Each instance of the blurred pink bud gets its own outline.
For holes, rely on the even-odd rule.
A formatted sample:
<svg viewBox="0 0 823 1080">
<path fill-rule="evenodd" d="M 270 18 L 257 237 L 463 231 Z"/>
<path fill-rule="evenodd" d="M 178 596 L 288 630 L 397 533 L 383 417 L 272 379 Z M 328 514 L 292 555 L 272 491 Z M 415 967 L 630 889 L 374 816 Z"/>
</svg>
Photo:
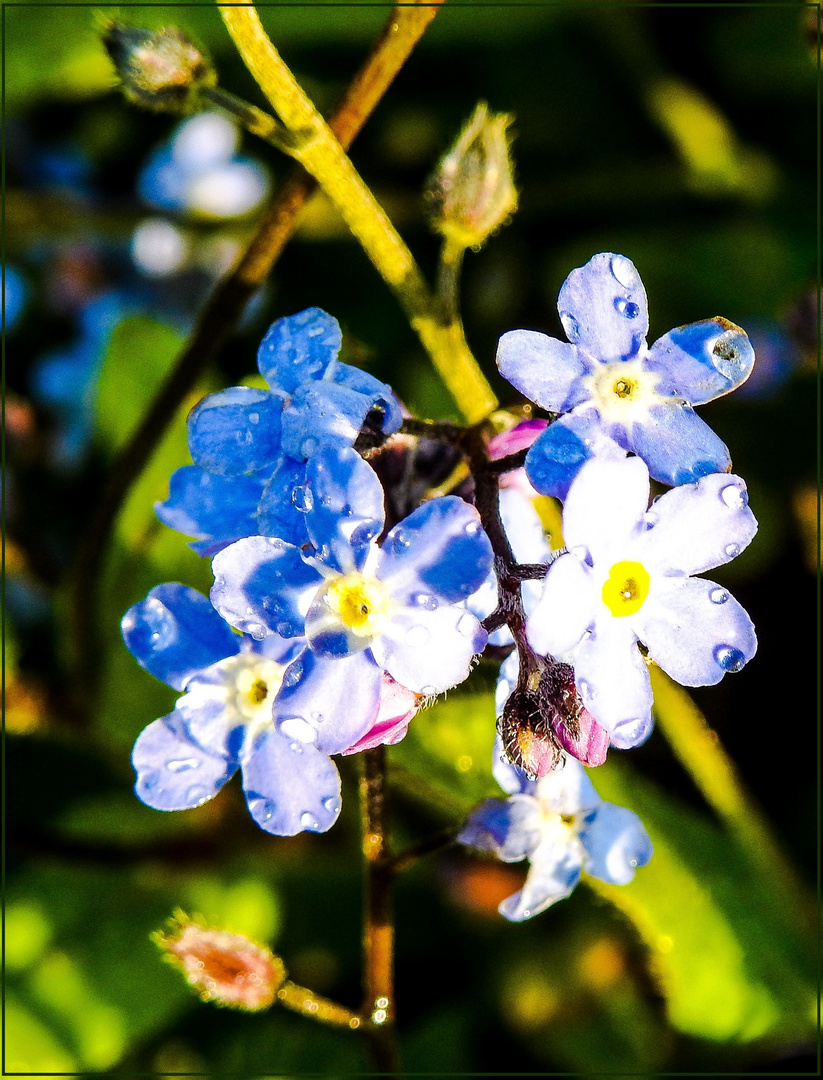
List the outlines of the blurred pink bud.
<svg viewBox="0 0 823 1080">
<path fill-rule="evenodd" d="M 424 698 L 397 683 L 384 673 L 380 707 L 374 725 L 354 744 L 341 753 L 348 755 L 361 752 L 383 744 L 392 745 L 402 740 L 406 735 L 410 721 L 419 709 Z"/>
</svg>

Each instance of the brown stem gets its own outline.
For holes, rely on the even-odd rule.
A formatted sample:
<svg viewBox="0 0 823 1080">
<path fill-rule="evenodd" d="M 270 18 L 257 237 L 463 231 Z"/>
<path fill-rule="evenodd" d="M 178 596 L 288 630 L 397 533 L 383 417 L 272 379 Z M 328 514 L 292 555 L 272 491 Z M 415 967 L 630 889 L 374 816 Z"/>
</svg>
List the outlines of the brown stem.
<svg viewBox="0 0 823 1080">
<path fill-rule="evenodd" d="M 362 753 L 363 770 L 360 784 L 363 852 L 365 865 L 365 902 L 363 942 L 364 994 L 362 1013 L 368 1020 L 368 1034 L 376 1068 L 381 1072 L 399 1072 L 399 1062 L 394 1027 L 395 1013 L 394 990 L 394 934 L 391 903 L 392 865 L 388 848 L 387 831 L 385 769 L 385 748 L 380 746 Z"/>
<path fill-rule="evenodd" d="M 301 167 L 295 167 L 262 221 L 254 238 L 236 266 L 215 286 L 186 345 L 147 410 L 139 426 L 116 459 L 92 520 L 81 541 L 70 577 L 72 634 L 77 680 L 75 722 L 88 724 L 92 712 L 93 690 L 99 676 L 99 643 L 95 624 L 101 574 L 101 555 L 107 548 L 112 528 L 131 486 L 139 476 L 188 393 L 236 329 L 248 301 L 265 280 L 295 228 L 304 203 L 317 184 Z M 328 124 L 346 149 L 376 106 L 438 10 L 438 5 L 412 5 L 394 7 L 370 54 L 341 99 Z"/>
</svg>

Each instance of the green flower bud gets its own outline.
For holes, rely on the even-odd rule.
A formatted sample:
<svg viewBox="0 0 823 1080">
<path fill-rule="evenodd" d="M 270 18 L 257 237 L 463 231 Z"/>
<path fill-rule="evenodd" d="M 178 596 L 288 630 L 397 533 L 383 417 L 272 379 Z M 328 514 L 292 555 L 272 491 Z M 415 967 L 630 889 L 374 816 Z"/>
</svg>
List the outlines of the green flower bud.
<svg viewBox="0 0 823 1080">
<path fill-rule="evenodd" d="M 506 221 L 517 208 L 517 193 L 513 182 L 510 141 L 506 131 L 514 118 L 506 114 L 490 114 L 485 103 L 480 102 L 451 149 L 442 159 L 427 185 L 426 196 L 430 204 L 433 229 L 460 247 L 478 247 L 494 231 Z"/>
<path fill-rule="evenodd" d="M 198 98 L 199 89 L 216 85 L 216 75 L 209 61 L 185 34 L 173 27 L 153 31 L 124 25 L 111 21 L 105 25 L 102 40 L 119 76 L 126 97 L 142 107 L 179 114 L 194 111 L 201 107 Z"/>
</svg>

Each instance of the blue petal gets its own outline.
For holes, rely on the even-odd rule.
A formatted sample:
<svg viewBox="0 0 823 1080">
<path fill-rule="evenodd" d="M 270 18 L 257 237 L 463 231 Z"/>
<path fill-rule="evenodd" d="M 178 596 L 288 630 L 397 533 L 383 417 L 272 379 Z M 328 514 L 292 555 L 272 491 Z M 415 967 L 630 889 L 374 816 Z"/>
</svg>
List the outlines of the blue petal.
<svg viewBox="0 0 823 1080">
<path fill-rule="evenodd" d="M 258 533 L 257 510 L 265 482 L 258 476 L 222 477 L 191 464 L 177 469 L 170 478 L 168 500 L 154 503 L 155 514 L 163 522 L 180 533 L 198 538 L 189 545 L 200 555 L 211 556 L 235 540 Z"/>
<path fill-rule="evenodd" d="M 243 784 L 249 811 L 256 822 L 262 829 L 275 835 L 292 836 L 302 831 L 323 832 L 328 830 L 340 816 L 341 792 L 339 773 L 330 758 L 310 745 L 300 744 L 273 731 L 262 738 L 242 766 Z"/>
<path fill-rule="evenodd" d="M 584 463 L 592 455 L 586 443 L 584 432 L 594 425 L 593 419 L 587 422 L 577 417 L 562 417 L 547 428 L 537 439 L 528 452 L 525 462 L 526 473 L 531 484 L 539 493 L 565 500 L 571 483 Z M 584 428 L 578 433 L 574 428 Z"/>
<path fill-rule="evenodd" d="M 305 613 L 311 596 L 322 580 L 319 572 L 304 562 L 298 549 L 278 539 L 251 537 L 236 542 L 217 554 L 211 563 L 216 581 L 209 595 L 215 607 L 230 624 L 260 640 L 273 631 L 286 639 L 303 634 Z"/>
<path fill-rule="evenodd" d="M 277 537 L 297 547 L 301 547 L 309 542 L 305 516 L 306 508 L 304 492 L 306 477 L 306 465 L 283 455 L 276 466 L 262 493 L 257 511 L 257 532 L 267 537 Z"/>
<path fill-rule="evenodd" d="M 550 412 L 566 412 L 589 397 L 582 384 L 581 376 L 589 374 L 593 366 L 591 360 L 575 346 L 535 331 L 515 330 L 503 334 L 498 344 L 497 365 L 504 378 L 529 399 Z"/>
<path fill-rule="evenodd" d="M 278 729 L 293 740 L 303 741 L 326 754 L 340 753 L 356 743 L 373 725 L 379 711 L 383 674 L 368 650 L 347 657 L 321 658 L 308 648 L 288 670 L 274 706 L 274 718 Z"/>
<path fill-rule="evenodd" d="M 214 663 L 239 652 L 239 641 L 205 596 L 190 588 L 173 582 L 153 588 L 144 600 L 132 606 L 123 617 L 121 627 L 125 643 L 142 667 L 175 689 L 182 690 L 191 676 Z"/>
<path fill-rule="evenodd" d="M 173 713 L 150 724 L 136 740 L 132 754 L 132 764 L 137 774 L 136 793 L 145 804 L 159 810 L 173 811 L 193 808 L 213 797 L 238 768 L 237 760 L 206 752 L 188 736 L 182 717 Z"/>
<path fill-rule="evenodd" d="M 731 459 L 727 447 L 705 422 L 686 404 L 674 403 L 650 406 L 646 419 L 633 424 L 629 441 L 631 449 L 647 464 L 651 478 L 673 486 L 691 483 L 709 474 L 727 472 L 731 469 Z"/>
<path fill-rule="evenodd" d="M 605 362 L 629 359 L 638 354 L 644 344 L 649 325 L 646 293 L 635 267 L 625 256 L 607 252 L 594 255 L 584 267 L 573 270 L 564 283 L 557 298 L 561 322 L 571 343 L 581 346 L 592 356 Z"/>
<path fill-rule="evenodd" d="M 297 460 L 304 460 L 323 447 L 351 447 L 357 438 L 372 404 L 371 399 L 344 385 L 328 380 L 305 384 L 297 389 L 283 412 L 282 443 L 284 452 Z"/>
<path fill-rule="evenodd" d="M 359 368 L 338 361 L 331 369 L 331 380 L 336 384 L 350 388 L 369 400 L 369 411 L 374 408 L 381 408 L 384 413 L 381 429 L 385 435 L 397 431 L 403 422 L 403 414 L 399 401 L 389 385 L 381 382 L 373 376 Z"/>
<path fill-rule="evenodd" d="M 660 372 L 679 395 L 692 405 L 708 402 L 739 387 L 751 374 L 755 358 L 754 351 L 744 330 L 722 318 L 717 317 L 675 329 L 657 340 L 651 347 L 643 365 L 649 370 Z"/>
<path fill-rule="evenodd" d="M 211 472 L 227 476 L 234 476 L 256 472 L 273 463 L 279 454 L 282 402 L 270 392 L 254 388 L 238 386 L 208 396 L 193 409 L 188 418 L 188 439 L 190 452 L 194 463 Z"/>
<path fill-rule="evenodd" d="M 430 606 L 439 602 L 453 603 L 466 599 L 483 583 L 493 566 L 493 555 L 490 542 L 481 526 L 476 509 L 456 496 L 446 496 L 427 501 L 390 531 L 381 549 L 381 556 L 377 575 L 387 586 L 394 597 L 402 602 Z"/>
<path fill-rule="evenodd" d="M 593 818 L 580 832 L 580 839 L 586 851 L 585 869 L 592 876 L 606 882 L 623 885 L 634 879 L 635 867 L 647 865 L 652 855 L 652 846 L 648 834 L 636 814 L 626 808 L 610 803 L 602 803 Z"/>
<path fill-rule="evenodd" d="M 464 681 L 468 676 L 474 657 L 482 651 L 487 641 L 487 634 L 474 615 L 460 605 L 447 605 L 432 609 L 420 605 L 402 608 L 392 614 L 382 635 L 372 643 L 371 649 L 379 664 L 399 683 L 416 693 L 427 695 L 438 694 Z"/>
<path fill-rule="evenodd" d="M 499 912 L 511 921 L 522 921 L 540 913 L 552 904 L 568 896 L 573 890 L 580 878 L 582 866 L 582 853 L 580 843 L 574 842 L 557 844 L 547 841 L 540 845 L 531 857 L 531 867 L 522 890 L 502 902 L 499 906 Z"/>
<path fill-rule="evenodd" d="M 317 558 L 328 566 L 345 574 L 362 568 L 374 540 L 382 531 L 384 520 L 384 493 L 376 473 L 351 447 L 341 448 L 324 448 L 307 462 L 304 502 L 306 506 L 306 523 L 309 535 L 317 550 Z"/>
<path fill-rule="evenodd" d="M 282 318 L 271 326 L 260 345 L 257 358 L 259 371 L 273 389 L 291 394 L 305 381 L 321 379 L 340 349 L 341 333 L 337 321 L 321 309 L 313 307 L 291 316 Z"/>
<path fill-rule="evenodd" d="M 523 859 L 537 848 L 541 839 L 541 813 L 538 801 L 529 794 L 516 794 L 506 799 L 488 798 L 472 811 L 456 837 L 459 842 L 478 849 L 492 852 L 503 861 L 514 862 Z"/>
</svg>

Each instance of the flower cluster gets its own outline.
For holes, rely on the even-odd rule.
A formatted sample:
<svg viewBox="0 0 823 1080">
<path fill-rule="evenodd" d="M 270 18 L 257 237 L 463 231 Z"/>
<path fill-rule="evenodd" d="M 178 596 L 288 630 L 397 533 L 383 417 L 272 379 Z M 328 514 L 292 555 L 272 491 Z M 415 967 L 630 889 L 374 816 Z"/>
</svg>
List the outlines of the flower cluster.
<svg viewBox="0 0 823 1080">
<path fill-rule="evenodd" d="M 161 521 L 193 537 L 194 550 L 211 557 L 214 580 L 209 599 L 178 583 L 158 586 L 122 619 L 125 642 L 144 668 L 182 693 L 172 713 L 147 726 L 133 752 L 139 798 L 161 810 L 201 805 L 239 769 L 250 814 L 262 829 L 278 835 L 327 830 L 340 812 L 340 779 L 332 758 L 398 741 L 425 700 L 465 681 L 478 655 L 500 660 L 494 773 L 508 798 L 487 800 L 471 814 L 458 835 L 462 843 L 532 866 L 523 889 L 500 906 L 504 917 L 522 921 L 570 893 L 584 869 L 606 881 L 624 883 L 652 856 L 649 837 L 632 811 L 600 801 L 584 769 L 604 762 L 609 748 L 628 749 L 646 740 L 652 728 L 651 662 L 687 686 L 710 685 L 745 665 L 757 648 L 750 617 L 720 584 L 697 576 L 734 558 L 752 539 L 757 527 L 742 479 L 730 474 L 729 451 L 692 408 L 740 385 L 752 368 L 753 354 L 744 331 L 719 318 L 674 330 L 648 347 L 645 291 L 631 261 L 605 252 L 568 276 L 558 304 L 568 344 L 525 329 L 503 335 L 497 356 L 501 372 L 551 418 L 526 422 L 495 436 L 483 425 L 464 441 L 452 426 L 408 424 L 389 386 L 337 360 L 342 337 L 335 319 L 315 308 L 275 322 L 259 347 L 258 365 L 269 389 L 239 386 L 205 397 L 187 420 L 192 464 L 173 473 L 168 500 L 156 506 Z M 450 473 L 456 452 L 466 452 L 474 483 L 462 483 L 449 495 L 410 497 L 410 444 L 426 431 Z M 538 495 L 562 500 L 563 547 L 552 549 L 537 511 Z M 650 504 L 651 479 L 671 487 Z M 501 478 L 498 495 L 488 498 L 490 476 Z"/>
</svg>

